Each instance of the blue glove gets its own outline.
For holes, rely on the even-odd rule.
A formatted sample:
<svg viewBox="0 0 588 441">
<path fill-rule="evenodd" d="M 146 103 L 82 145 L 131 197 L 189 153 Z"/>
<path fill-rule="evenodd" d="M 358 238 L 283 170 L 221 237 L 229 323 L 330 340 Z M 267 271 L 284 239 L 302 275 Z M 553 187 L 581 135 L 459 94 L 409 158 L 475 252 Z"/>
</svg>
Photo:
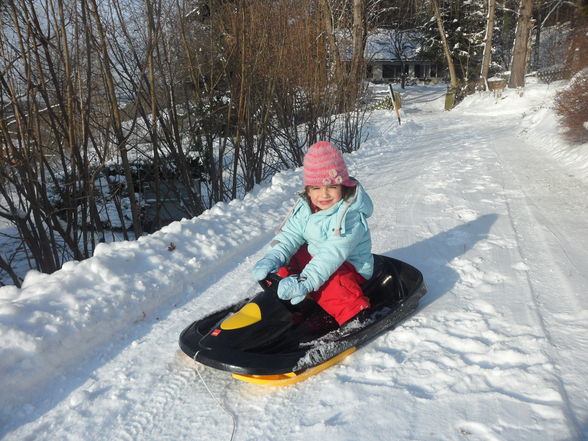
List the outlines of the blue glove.
<svg viewBox="0 0 588 441">
<path fill-rule="evenodd" d="M 279 284 L 277 293 L 279 298 L 283 300 L 290 300 L 291 304 L 295 305 L 303 301 L 307 295 L 311 290 L 306 280 L 299 280 L 297 275 L 293 275 L 285 278 L 281 280 Z"/>
<path fill-rule="evenodd" d="M 282 265 L 280 259 L 276 256 L 268 253 L 265 257 L 258 261 L 254 266 L 252 270 L 252 274 L 255 280 L 258 281 L 265 279 L 268 274 L 272 273 L 277 272 Z"/>
</svg>

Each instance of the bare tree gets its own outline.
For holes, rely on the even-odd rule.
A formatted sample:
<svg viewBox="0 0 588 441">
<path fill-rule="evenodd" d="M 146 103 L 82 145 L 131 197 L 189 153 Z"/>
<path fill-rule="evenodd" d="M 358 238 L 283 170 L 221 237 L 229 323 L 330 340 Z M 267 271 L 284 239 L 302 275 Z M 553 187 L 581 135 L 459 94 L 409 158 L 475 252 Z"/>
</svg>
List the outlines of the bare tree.
<svg viewBox="0 0 588 441">
<path fill-rule="evenodd" d="M 433 7 L 443 47 L 450 75 L 450 83 L 452 89 L 457 89 L 459 85 L 457 76 L 454 64 L 449 46 L 442 19 L 439 7 L 437 0 L 431 0 Z"/>
<path fill-rule="evenodd" d="M 400 61 L 400 71 L 399 75 L 402 89 L 406 88 L 407 70 L 406 66 L 410 55 L 414 52 L 414 48 L 416 39 L 414 34 L 414 30 L 410 29 L 390 29 L 385 31 L 386 42 L 389 44 L 392 53 L 395 58 Z"/>
<path fill-rule="evenodd" d="M 532 25 L 532 16 L 533 0 L 521 0 L 520 4 L 519 13 L 516 30 L 510 72 L 511 70 L 508 86 L 510 88 L 518 88 L 525 86 L 525 77 L 529 52 L 529 38 Z"/>
<path fill-rule="evenodd" d="M 132 175 L 131 166 L 128 155 L 127 138 L 124 133 L 122 116 L 120 110 L 115 87 L 115 81 L 113 73 L 113 65 L 108 48 L 107 36 L 98 7 L 96 0 L 89 0 L 89 10 L 94 19 L 97 30 L 96 42 L 101 55 L 100 60 L 103 78 L 106 84 L 107 98 L 110 110 L 112 128 L 114 133 L 114 140 L 117 151 L 120 155 L 125 175 L 129 198 L 133 225 L 135 236 L 138 237 L 142 235 L 142 226 L 140 220 L 140 208 L 136 197 L 134 180 Z"/>
<path fill-rule="evenodd" d="M 125 240 L 162 225 L 158 208 L 172 191 L 189 217 L 216 202 L 238 197 L 280 169 L 301 164 L 306 146 L 319 139 L 333 139 L 347 152 L 359 147 L 364 113 L 355 110 L 360 97 L 364 66 L 362 56 L 369 10 L 358 0 L 279 0 L 271 3 L 264 0 L 208 1 L 206 14 L 196 14 L 190 0 L 144 0 L 142 8 L 129 8 L 129 0 L 110 0 L 108 6 L 95 0 L 64 2 L 60 0 L 16 0 L 3 3 L 0 55 L 0 216 L 12 222 L 18 232 L 14 249 L 22 250 L 32 267 L 48 273 L 57 270 L 66 260 L 91 257 L 97 241 L 111 240 L 105 236 L 117 227 Z M 355 37 L 353 65 L 341 61 L 337 38 L 342 27 Z M 1 250 L 0 270 L 16 283 L 19 279 L 12 265 L 15 255 Z M 147 228 L 143 204 L 149 183 L 157 212 Z"/>
<path fill-rule="evenodd" d="M 89 113 L 85 107 L 88 97 L 84 84 L 88 81 L 87 72 L 80 68 L 84 61 L 79 47 L 71 42 L 83 36 L 79 29 L 66 30 L 66 25 L 75 14 L 74 10 L 65 8 L 61 3 L 51 4 L 37 10 L 31 1 L 8 3 L 9 16 L 4 24 L 0 47 L 4 64 L 0 77 L 1 90 L 0 105 L 0 138 L 2 142 L 2 165 L 0 169 L 0 215 L 11 222 L 16 227 L 25 250 L 30 256 L 35 267 L 48 273 L 59 268 L 64 259 L 81 259 L 88 255 L 90 238 L 83 229 L 96 213 L 93 195 L 83 195 L 90 187 L 78 177 L 89 177 L 87 117 Z M 56 204 L 53 196 L 60 195 L 60 203 Z"/>
<path fill-rule="evenodd" d="M 486 23 L 486 28 L 484 40 L 484 47 L 481 68 L 481 72 L 480 77 L 485 87 L 487 87 L 487 82 L 489 70 L 492 58 L 492 43 L 495 18 L 495 14 L 496 0 L 488 0 L 488 7 Z"/>
<path fill-rule="evenodd" d="M 364 55 L 367 33 L 366 13 L 364 0 L 353 0 L 352 42 L 353 40 L 352 48 L 353 46 L 350 74 L 350 79 L 356 84 L 360 84 L 364 75 Z"/>
<path fill-rule="evenodd" d="M 325 27 L 328 49 L 331 54 L 339 54 L 340 49 L 338 44 L 334 26 L 335 26 L 335 19 L 333 16 L 333 9 L 328 0 L 319 0 L 320 7 L 323 15 L 323 22 Z M 332 58 L 334 75 L 339 84 L 343 81 L 343 69 L 341 65 L 341 61 L 339 56 L 335 56 Z"/>
</svg>

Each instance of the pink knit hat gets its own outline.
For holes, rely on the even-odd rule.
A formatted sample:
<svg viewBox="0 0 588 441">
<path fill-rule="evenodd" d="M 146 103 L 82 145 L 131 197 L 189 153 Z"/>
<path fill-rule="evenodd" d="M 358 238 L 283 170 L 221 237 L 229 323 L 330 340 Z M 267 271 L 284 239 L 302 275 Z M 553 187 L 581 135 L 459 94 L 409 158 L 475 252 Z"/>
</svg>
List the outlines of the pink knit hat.
<svg viewBox="0 0 588 441">
<path fill-rule="evenodd" d="M 321 141 L 312 145 L 309 149 L 304 158 L 304 186 L 342 185 L 352 187 L 356 186 L 356 182 L 349 177 L 348 171 L 341 152 L 328 142 Z"/>
</svg>

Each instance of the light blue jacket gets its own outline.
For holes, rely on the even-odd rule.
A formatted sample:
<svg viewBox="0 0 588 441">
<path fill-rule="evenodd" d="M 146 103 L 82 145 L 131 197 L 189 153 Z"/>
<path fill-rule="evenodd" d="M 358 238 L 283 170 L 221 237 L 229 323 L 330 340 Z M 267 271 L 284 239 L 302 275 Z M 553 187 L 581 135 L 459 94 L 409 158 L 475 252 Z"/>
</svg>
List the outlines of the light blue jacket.
<svg viewBox="0 0 588 441">
<path fill-rule="evenodd" d="M 341 200 L 331 208 L 313 213 L 305 195 L 302 193 L 291 213 L 270 245 L 268 253 L 278 258 L 283 266 L 304 243 L 308 243 L 308 251 L 313 257 L 300 275 L 308 280 L 313 291 L 321 287 L 339 267 L 346 261 L 352 264 L 359 273 L 368 280 L 372 275 L 374 263 L 371 251 L 371 237 L 366 219 L 373 213 L 373 203 L 361 185 L 357 183 L 355 194 L 345 200 Z"/>
</svg>

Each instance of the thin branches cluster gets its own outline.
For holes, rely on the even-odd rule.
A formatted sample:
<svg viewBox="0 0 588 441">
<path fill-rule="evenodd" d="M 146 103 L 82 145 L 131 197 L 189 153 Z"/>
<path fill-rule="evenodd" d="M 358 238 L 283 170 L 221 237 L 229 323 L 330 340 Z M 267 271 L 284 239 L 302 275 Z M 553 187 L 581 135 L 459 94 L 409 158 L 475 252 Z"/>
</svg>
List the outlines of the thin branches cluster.
<svg viewBox="0 0 588 441">
<path fill-rule="evenodd" d="M 280 169 L 301 164 L 306 146 L 320 138 L 332 140 L 349 152 L 359 145 L 364 114 L 356 105 L 362 94 L 363 54 L 368 11 L 360 1 L 277 0 L 196 1 L 184 0 L 11 0 L 0 3 L 0 216 L 15 226 L 14 247 L 0 252 L 0 266 L 18 286 L 20 279 L 14 270 L 18 259 L 26 259 L 31 267 L 50 274 L 68 260 L 90 257 L 98 242 L 134 238 L 166 224 L 167 201 L 174 200 L 175 218 L 195 216 L 215 203 L 239 197 Z M 349 29 L 349 59 L 342 60 L 335 29 Z"/>
<path fill-rule="evenodd" d="M 367 117 L 364 91 L 367 65 L 364 57 L 368 31 L 375 26 L 394 30 L 396 53 L 414 52 L 414 56 L 437 60 L 441 76 L 445 72 L 454 91 L 512 67 L 510 87 L 522 87 L 527 66 L 547 59 L 544 52 L 533 53 L 528 42 L 551 41 L 554 48 L 565 46 L 557 36 L 563 32 L 540 33 L 547 22 L 560 22 L 558 14 L 579 9 L 575 3 L 558 0 L 457 0 L 73 0 L 7 0 L 0 2 L 0 219 L 11 227 L 0 231 L 0 279 L 20 285 L 22 275 L 15 268 L 27 267 L 51 274 L 67 261 L 89 258 L 99 242 L 132 239 L 153 231 L 175 219 L 195 216 L 216 203 L 240 197 L 281 169 L 301 165 L 306 147 L 318 140 L 331 140 L 347 153 L 357 149 L 362 141 L 362 126 Z M 403 84 L 407 70 L 400 55 Z"/>
</svg>

